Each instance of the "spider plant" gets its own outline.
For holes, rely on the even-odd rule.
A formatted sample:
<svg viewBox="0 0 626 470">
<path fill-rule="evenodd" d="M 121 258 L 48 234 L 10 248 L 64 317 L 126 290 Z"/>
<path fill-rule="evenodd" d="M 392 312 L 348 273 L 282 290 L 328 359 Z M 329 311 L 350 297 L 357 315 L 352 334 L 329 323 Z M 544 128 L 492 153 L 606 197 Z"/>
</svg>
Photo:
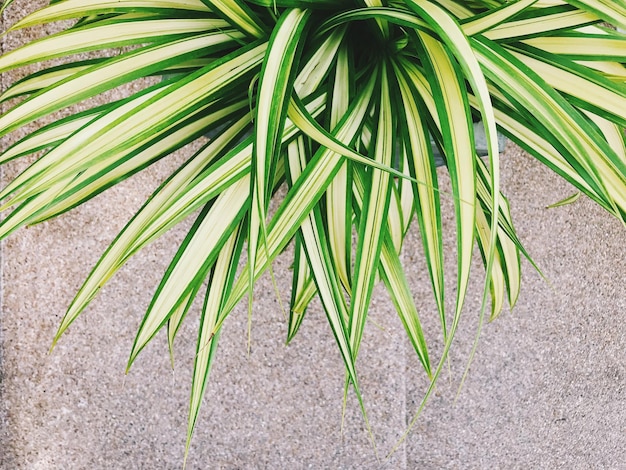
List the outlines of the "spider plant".
<svg viewBox="0 0 626 470">
<path fill-rule="evenodd" d="M 131 349 L 128 368 L 160 329 L 166 328 L 170 348 L 195 296 L 207 285 L 198 334 L 189 412 L 188 445 L 194 428 L 224 321 L 242 298 L 252 304 L 253 285 L 289 243 L 295 243 L 287 342 L 297 333 L 309 302 L 318 295 L 346 369 L 346 390 L 352 386 L 363 410 L 356 364 L 373 288 L 379 280 L 384 284 L 432 387 L 445 363 L 463 308 L 474 247 L 478 244 L 486 270 L 481 317 L 495 318 L 507 303 L 514 306 L 520 289 L 520 255 L 529 257 L 515 233 L 508 202 L 499 190 L 497 131 L 503 133 L 613 215 L 626 221 L 626 68 L 626 37 L 614 27 L 626 28 L 626 3 L 602 0 L 52 0 L 50 5 L 24 17 L 7 32 L 65 20 L 63 31 L 38 39 L 0 56 L 0 72 L 40 63 L 39 70 L 12 84 L 0 98 L 9 109 L 0 119 L 2 136 L 124 84 L 152 76 L 165 76 L 124 99 L 73 113 L 38 128 L 4 151 L 0 163 L 35 154 L 39 157 L 0 191 L 1 209 L 9 213 L 0 224 L 0 237 L 64 213 L 194 140 L 204 143 L 160 186 L 112 242 L 77 293 L 59 327 L 55 343 L 113 275 L 138 251 L 189 216 L 196 218 L 155 292 Z M 399 254 L 409 229 L 419 230 L 445 346 L 438 358 L 431 356 Z M 453 199 L 457 244 L 457 272 L 443 273 L 441 198 Z M 451 180 L 451 191 L 439 190 L 431 138 L 442 155 Z M 473 121 L 483 122 L 489 154 L 483 161 L 475 152 Z M 452 312 L 445 309 L 444 276 L 454 276 L 456 283 Z"/>
</svg>

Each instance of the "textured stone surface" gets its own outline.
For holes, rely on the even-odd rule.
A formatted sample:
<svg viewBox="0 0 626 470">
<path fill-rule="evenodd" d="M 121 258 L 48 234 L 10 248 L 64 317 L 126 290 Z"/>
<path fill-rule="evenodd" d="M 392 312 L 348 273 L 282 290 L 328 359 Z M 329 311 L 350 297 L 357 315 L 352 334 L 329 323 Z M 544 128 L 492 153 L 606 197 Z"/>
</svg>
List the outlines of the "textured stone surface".
<svg viewBox="0 0 626 470">
<path fill-rule="evenodd" d="M 480 303 L 478 296 L 471 296 L 462 321 L 452 362 L 452 383 L 443 376 L 438 391 L 428 405 L 408 443 L 407 456 L 408 468 L 444 468 L 449 469 L 516 468 L 623 468 L 626 461 L 626 368 L 624 316 L 626 305 L 626 260 L 624 253 L 626 234 L 622 225 L 585 198 L 572 205 L 551 209 L 544 208 L 572 194 L 572 188 L 514 146 L 510 146 L 503 160 L 503 189 L 511 201 L 513 217 L 521 240 L 550 283 L 545 281 L 525 262 L 520 300 L 512 312 L 506 312 L 496 321 L 484 327 L 471 370 L 456 404 L 454 398 L 474 337 Z M 412 358 L 407 358 L 407 397 L 419 394 L 411 375 Z M 408 414 L 416 406 L 407 398 Z M 479 282 L 477 278 L 471 289 L 478 293 Z"/>
<path fill-rule="evenodd" d="M 509 198 L 519 235 L 551 284 L 545 283 L 526 262 L 519 305 L 494 323 L 484 325 L 472 368 L 455 405 L 454 398 L 474 339 L 480 302 L 482 269 L 477 255 L 467 306 L 449 367 L 411 434 L 388 461 L 377 462 L 353 394 L 349 395 L 343 435 L 341 417 L 344 374 L 339 356 L 318 303 L 313 304 L 296 340 L 285 348 L 285 321 L 268 275 L 256 288 L 251 353 L 247 353 L 247 311 L 242 304 L 226 324 L 188 462 L 188 469 L 215 468 L 407 468 L 622 468 L 626 459 L 626 363 L 625 228 L 584 198 L 572 205 L 549 210 L 544 207 L 571 194 L 569 187 L 514 146 L 509 146 L 503 161 L 503 189 Z M 50 355 L 47 350 L 66 307 L 101 252 L 156 185 L 182 157 L 181 153 L 60 218 L 13 234 L 2 246 L 2 297 L 0 320 L 0 469 L 41 469 L 180 468 L 183 457 L 190 376 L 199 310 L 195 305 L 177 340 L 176 370 L 171 372 L 164 334 L 160 334 L 139 357 L 129 376 L 123 374 L 134 334 L 159 279 L 184 233 L 184 227 L 172 232 L 137 256 L 111 281 Z M 377 289 L 359 363 L 362 385 L 370 420 L 381 458 L 392 449 L 417 409 L 427 383 L 383 289 Z M 403 256 L 424 323 L 431 329 L 428 337 L 435 350 L 442 345 L 417 236 L 410 237 Z M 282 295 L 288 300 L 290 251 L 273 266 Z M 454 272 L 454 222 L 448 210 L 444 223 L 448 267 Z M 37 31 L 1 39 L 7 48 Z M 22 165 L 15 162 L 2 171 L 5 183 Z M 32 9 L 38 2 L 15 1 Z M 4 85 L 18 76 L 5 73 Z"/>
</svg>

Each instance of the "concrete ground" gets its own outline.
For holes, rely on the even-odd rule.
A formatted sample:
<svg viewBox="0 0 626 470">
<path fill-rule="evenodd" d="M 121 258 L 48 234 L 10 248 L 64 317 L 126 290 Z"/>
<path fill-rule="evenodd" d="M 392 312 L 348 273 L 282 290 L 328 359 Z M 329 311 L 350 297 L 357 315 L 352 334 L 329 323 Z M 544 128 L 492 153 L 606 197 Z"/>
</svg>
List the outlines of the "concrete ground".
<svg viewBox="0 0 626 470">
<path fill-rule="evenodd" d="M 544 207 L 572 194 L 570 187 L 515 146 L 509 145 L 503 157 L 503 191 L 509 198 L 519 236 L 548 279 L 548 284 L 525 262 L 522 291 L 516 308 L 484 327 L 470 373 L 456 402 L 455 396 L 475 335 L 480 301 L 482 268 L 477 254 L 465 315 L 445 375 L 407 439 L 386 459 L 417 410 L 427 383 L 383 288 L 376 291 L 359 363 L 364 398 L 380 458 L 375 456 L 353 394 L 349 396 L 342 434 L 343 367 L 319 303 L 313 304 L 295 341 L 285 348 L 286 325 L 268 276 L 256 287 L 251 352 L 247 352 L 246 307 L 242 304 L 226 323 L 188 461 L 188 469 L 308 468 L 387 469 L 626 469 L 626 280 L 625 227 L 584 198 L 569 206 L 549 210 Z M 184 450 L 188 396 L 199 309 L 195 305 L 177 341 L 176 370 L 170 370 L 165 337 L 160 334 L 139 357 L 129 375 L 123 373 L 136 329 L 162 273 L 185 231 L 175 230 L 137 256 L 105 287 L 89 309 L 75 323 L 50 355 L 48 350 L 56 328 L 75 291 L 107 245 L 179 157 L 173 157 L 58 219 L 20 231 L 2 243 L 1 262 L 0 359 L 0 469 L 181 469 Z M 441 347 L 423 259 L 415 233 L 406 242 L 404 261 L 433 349 Z M 273 266 L 279 287 L 288 300 L 290 251 Z M 450 272 L 454 273 L 454 222 L 448 209 L 444 223 Z M 15 163 L 4 169 L 4 184 L 21 166 Z"/>
</svg>

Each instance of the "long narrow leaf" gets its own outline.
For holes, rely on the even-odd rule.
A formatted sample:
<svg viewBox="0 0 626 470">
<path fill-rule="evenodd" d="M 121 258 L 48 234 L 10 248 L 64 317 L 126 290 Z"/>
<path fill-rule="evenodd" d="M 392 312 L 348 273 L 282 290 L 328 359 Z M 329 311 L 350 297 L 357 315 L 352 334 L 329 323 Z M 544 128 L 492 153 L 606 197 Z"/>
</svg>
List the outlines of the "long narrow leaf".
<svg viewBox="0 0 626 470">
<path fill-rule="evenodd" d="M 251 187 L 252 201 L 250 216 L 248 240 L 248 255 L 251 265 L 255 265 L 260 236 L 264 238 L 266 218 L 270 192 L 274 185 L 274 173 L 280 151 L 283 130 L 287 116 L 287 110 L 295 76 L 295 70 L 298 60 L 298 51 L 299 37 L 305 29 L 310 12 L 309 10 L 292 9 L 285 13 L 279 21 L 269 42 L 261 73 L 255 120 L 255 138 L 253 152 Z M 250 286 L 250 294 L 252 294 L 253 275 L 251 271 Z"/>
<path fill-rule="evenodd" d="M 386 222 L 389 206 L 391 189 L 389 173 L 372 168 L 368 180 L 368 193 L 365 197 L 358 234 L 358 242 L 355 259 L 354 284 L 351 298 L 349 331 L 351 348 L 355 359 L 358 354 L 378 266 L 383 239 L 383 227 Z M 387 72 L 388 68 L 384 67 L 381 71 L 380 96 L 377 113 L 377 133 L 373 151 L 374 159 L 387 167 L 392 164 L 395 146 L 394 131 L 394 117 L 391 110 L 390 84 Z"/>
</svg>

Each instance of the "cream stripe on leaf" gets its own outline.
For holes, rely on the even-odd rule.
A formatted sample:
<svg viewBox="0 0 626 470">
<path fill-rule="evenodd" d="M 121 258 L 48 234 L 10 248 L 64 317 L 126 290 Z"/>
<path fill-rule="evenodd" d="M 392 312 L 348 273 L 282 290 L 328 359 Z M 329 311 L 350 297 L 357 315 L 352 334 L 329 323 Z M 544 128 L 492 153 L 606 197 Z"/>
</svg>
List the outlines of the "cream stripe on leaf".
<svg viewBox="0 0 626 470">
<path fill-rule="evenodd" d="M 245 238 L 243 229 L 237 228 L 221 250 L 213 271 L 206 293 L 199 325 L 191 388 L 186 448 L 185 455 L 187 456 L 198 417 L 209 376 L 210 369 L 217 349 L 220 331 L 213 332 L 225 295 L 232 287 Z"/>
<path fill-rule="evenodd" d="M 487 281 L 489 284 L 491 295 L 491 317 L 494 318 L 500 313 L 504 305 L 505 291 L 505 280 L 502 265 L 498 251 L 496 251 L 489 279 Z M 487 218 L 482 208 L 478 205 L 476 213 L 476 225 L 477 239 L 484 262 L 486 263 L 486 255 L 490 249 L 489 245 L 491 236 L 490 232 L 491 228 Z"/>
<path fill-rule="evenodd" d="M 232 25 L 238 27 L 241 31 L 254 38 L 260 39 L 265 36 L 265 26 L 255 14 L 246 6 L 244 2 L 233 0 L 202 0 L 203 3 L 208 6 L 211 10 L 224 18 Z"/>
<path fill-rule="evenodd" d="M 476 193 L 474 159 L 474 146 L 469 113 L 465 95 L 460 86 L 460 77 L 452 62 L 441 44 L 425 33 L 419 36 L 424 43 L 425 51 L 429 60 L 426 74 L 429 79 L 438 110 L 440 128 L 443 138 L 446 161 L 452 184 L 457 224 L 458 268 L 456 307 L 451 333 L 452 335 L 459 318 L 468 282 L 474 236 Z"/>
<path fill-rule="evenodd" d="M 475 16 L 476 13 L 462 4 L 456 0 L 438 0 L 438 3 L 443 7 L 449 11 L 457 18 L 460 20 L 464 20 L 470 17 Z"/>
<path fill-rule="evenodd" d="M 532 38 L 524 40 L 523 43 L 562 57 L 564 56 L 572 60 L 601 61 L 605 61 L 626 62 L 626 49 L 624 38 L 620 36 L 616 37 L 613 33 L 608 37 L 605 35 L 597 35 L 583 34 L 574 32 L 570 34 L 564 34 L 557 36 L 552 36 Z"/>
<path fill-rule="evenodd" d="M 294 90 L 300 98 L 305 98 L 317 91 L 324 80 L 334 66 L 338 50 L 345 36 L 345 28 L 337 28 L 329 34 L 308 60 L 303 60 L 302 67 L 295 79 L 293 85 Z"/>
<path fill-rule="evenodd" d="M 626 128 L 626 118 L 623 111 L 626 107 L 626 84 L 618 85 L 606 79 L 585 67 L 576 64 L 565 59 L 557 59 L 554 55 L 542 53 L 535 49 L 525 49 L 514 50 L 510 52 L 528 67 L 538 74 L 548 84 L 555 89 L 568 95 L 569 101 L 577 106 L 591 111 L 597 114 L 610 115 L 612 120 L 622 126 Z"/>
<path fill-rule="evenodd" d="M 65 31 L 32 42 L 27 45 L 0 56 L 0 72 L 40 61 L 82 52 L 135 44 L 167 42 L 186 35 L 198 34 L 212 31 L 217 32 L 223 29 L 229 29 L 230 25 L 221 19 L 163 19 L 119 22 L 112 20 Z"/>
<path fill-rule="evenodd" d="M 524 15 L 525 17 L 504 23 L 494 28 L 484 32 L 483 36 L 495 41 L 507 40 L 527 38 L 535 36 L 540 36 L 546 33 L 553 33 L 555 30 L 564 29 L 593 24 L 599 21 L 599 17 L 593 13 L 574 9 L 569 6 L 564 6 L 553 8 L 546 8 L 542 10 L 535 10 L 532 15 Z"/>
<path fill-rule="evenodd" d="M 337 155 L 331 149 L 321 148 L 307 165 L 302 174 L 290 189 L 268 225 L 268 235 L 266 241 L 267 252 L 261 249 L 255 266 L 251 268 L 249 262 L 245 267 L 233 290 L 225 308 L 225 316 L 237 304 L 246 293 L 249 280 L 249 275 L 248 271 L 253 270 L 255 279 L 258 279 L 267 267 L 270 260 L 274 258 L 284 247 L 296 232 L 300 224 L 322 196 L 332 178 L 336 174 L 342 162 L 341 154 Z M 348 114 L 341 122 L 338 129 L 334 133 L 338 141 L 353 142 L 361 131 L 365 117 L 370 108 L 370 102 L 376 81 L 374 75 L 361 89 L 361 94 L 357 96 Z"/>
<path fill-rule="evenodd" d="M 388 217 L 390 237 L 393 245 L 396 251 L 400 252 L 405 234 L 404 206 L 402 206 L 401 193 L 401 188 L 396 183 L 396 181 L 392 181 L 390 185 L 391 193 L 389 196 L 390 200 L 387 217 Z M 400 155 L 394 155 L 394 158 L 401 158 Z M 407 166 L 398 165 L 403 169 Z M 412 193 L 410 193 L 411 201 L 412 199 Z"/>
<path fill-rule="evenodd" d="M 199 217 L 182 244 L 167 270 L 140 325 L 127 365 L 127 371 L 139 353 L 176 310 L 187 298 L 193 298 L 198 291 L 222 248 L 230 237 L 247 210 L 249 177 L 241 179 L 223 192 Z M 185 310 L 190 306 L 187 302 Z"/>
<path fill-rule="evenodd" d="M 413 185 L 409 181 L 404 180 L 400 181 L 397 181 L 398 188 L 400 209 L 402 218 L 403 234 L 401 242 L 403 242 L 411 227 L 415 213 L 416 205 L 413 189 Z M 403 144 L 402 149 L 403 162 L 402 167 L 405 173 L 410 174 L 410 167 L 408 161 L 408 153 L 407 146 Z M 398 253 L 400 250 L 398 247 Z"/>
<path fill-rule="evenodd" d="M 389 208 L 391 189 L 391 175 L 384 171 L 370 168 L 368 174 L 367 192 L 362 210 L 361 219 L 358 230 L 358 239 L 355 257 L 354 277 L 351 297 L 349 330 L 351 347 L 355 361 L 358 354 L 368 312 L 371 297 L 378 268 L 383 234 L 383 228 L 386 221 Z M 380 98 L 377 111 L 376 136 L 371 146 L 374 159 L 385 166 L 392 166 L 395 147 L 394 117 L 391 107 L 391 96 L 389 79 L 388 74 L 389 66 L 383 63 L 380 73 L 380 83 L 379 88 Z"/>
<path fill-rule="evenodd" d="M 300 234 L 298 234 L 295 239 L 292 285 L 288 323 L 287 337 L 286 341 L 288 345 L 293 340 L 301 325 L 310 302 L 312 301 L 317 292 L 308 263 Z"/>
<path fill-rule="evenodd" d="M 482 33 L 492 29 L 498 25 L 508 23 L 513 18 L 537 2 L 537 0 L 521 0 L 511 3 L 503 4 L 500 8 L 489 10 L 484 14 L 472 16 L 471 20 L 467 21 L 461 25 L 464 33 L 469 36 Z"/>
<path fill-rule="evenodd" d="M 218 257 L 214 264 L 212 260 L 207 264 L 213 266 L 208 271 L 200 271 L 199 275 L 193 280 L 188 293 L 185 294 L 188 298 L 187 302 L 182 296 L 179 307 L 175 308 L 167 323 L 168 337 L 168 344 L 170 352 L 172 367 L 174 366 L 174 344 L 175 338 L 186 315 L 197 295 L 197 293 L 212 270 L 219 269 L 215 264 L 220 261 Z M 228 245 L 233 242 L 232 237 L 236 235 L 239 239 L 243 238 L 241 231 L 241 227 L 244 222 L 242 221 L 235 228 L 231 236 L 220 251 L 220 255 L 226 248 L 229 252 Z M 231 258 L 229 259 L 231 266 L 234 262 L 234 270 L 238 264 L 238 259 Z M 190 243 L 185 250 L 199 253 L 193 249 Z M 230 281 L 231 285 L 233 281 L 236 273 L 233 272 Z M 222 292 L 222 301 L 226 293 Z M 242 251 L 238 251 L 238 257 Z M 195 238 L 200 235 L 194 235 Z M 245 206 L 242 210 L 246 210 Z M 205 274 L 203 279 L 203 272 Z"/>
<path fill-rule="evenodd" d="M 351 291 L 351 269 L 352 225 L 351 214 L 352 210 L 351 191 L 351 163 L 346 160 L 331 183 L 326 193 L 326 210 L 328 237 L 330 245 L 330 250 L 344 288 L 349 294 Z M 351 79 L 355 78 L 351 74 L 347 47 L 345 45 L 339 49 L 333 84 L 332 101 L 330 111 L 330 129 L 335 128 L 348 110 L 351 96 Z"/>
<path fill-rule="evenodd" d="M 53 122 L 29 134 L 8 148 L 0 154 L 0 164 L 2 164 L 16 158 L 34 153 L 34 152 L 55 146 L 85 125 L 96 118 L 109 108 L 114 106 L 114 104 L 109 104 L 80 113 L 74 114 Z"/>
<path fill-rule="evenodd" d="M 237 37 L 237 32 L 229 30 L 190 38 L 184 38 L 173 42 L 142 49 L 94 65 L 79 75 L 73 75 L 32 96 L 0 117 L 0 136 L 41 117 L 76 103 L 93 95 L 155 72 L 165 65 L 177 63 L 212 50 L 220 50 L 233 44 Z M 208 70 L 220 64 L 216 63 L 207 66 L 204 70 Z"/>
<path fill-rule="evenodd" d="M 389 233 L 391 229 L 388 222 L 381 229 L 383 238 L 378 271 L 382 280 L 385 284 L 389 295 L 394 305 L 407 334 L 423 367 L 430 379 L 432 373 L 428 354 L 428 350 L 423 330 L 411 291 L 402 266 L 399 255 Z M 362 168 L 356 168 L 354 180 L 355 184 L 355 214 L 360 219 L 360 212 L 367 194 L 366 183 L 367 179 Z"/>
<path fill-rule="evenodd" d="M 12 84 L 0 97 L 0 103 L 12 98 L 24 95 L 28 95 L 49 87 L 75 74 L 80 74 L 85 70 L 91 66 L 107 59 L 96 59 L 86 61 L 76 62 L 46 69 L 42 71 L 35 72 Z"/>
<path fill-rule="evenodd" d="M 500 198 L 501 202 L 498 217 L 498 229 L 501 234 L 504 234 L 504 239 L 498 238 L 498 248 L 500 251 L 500 244 L 504 242 L 511 242 L 519 253 L 523 254 L 526 258 L 539 274 L 543 276 L 540 270 L 522 244 L 518 237 L 512 221 L 508 201 L 501 193 Z M 477 177 L 477 197 L 485 212 L 492 217 L 490 210 L 492 206 L 492 195 L 493 191 L 490 185 L 490 178 L 487 167 L 480 157 L 476 159 Z M 512 266 L 512 270 L 516 269 Z"/>
<path fill-rule="evenodd" d="M 499 226 L 499 246 L 498 248 L 502 262 L 504 266 L 505 278 L 508 296 L 508 300 L 510 308 L 514 308 L 518 300 L 521 287 L 521 274 L 520 249 L 516 241 L 510 238 L 505 230 Z M 501 204 L 510 224 L 510 216 L 510 210 L 508 200 L 502 197 Z M 496 317 L 493 315 L 491 321 Z"/>
<path fill-rule="evenodd" d="M 586 181 L 600 197 L 612 206 L 626 207 L 626 196 L 620 188 L 624 187 L 626 179 L 624 164 L 601 136 L 579 112 L 529 69 L 521 64 L 510 54 L 495 44 L 486 41 L 475 43 L 475 49 L 480 52 L 482 62 L 491 79 L 516 100 L 521 108 L 539 120 L 567 151 L 566 155 L 573 157 L 575 161 L 569 162 L 582 174 L 586 174 Z"/>
<path fill-rule="evenodd" d="M 309 10 L 291 9 L 282 14 L 270 38 L 267 50 L 263 60 L 256 103 L 254 142 L 252 161 L 251 193 L 252 201 L 249 220 L 248 245 L 248 257 L 251 265 L 255 267 L 260 245 L 265 246 L 266 219 L 269 202 L 274 182 L 274 173 L 281 150 L 282 138 L 290 98 L 293 92 L 293 85 L 299 61 L 299 48 L 302 44 L 301 40 L 311 13 Z M 254 282 L 254 274 L 251 270 L 249 274 L 249 306 L 252 306 L 252 289 Z"/>
<path fill-rule="evenodd" d="M 396 75 L 398 82 L 404 114 L 404 118 L 401 122 L 401 128 L 405 133 L 405 146 L 410 150 L 408 163 L 412 175 L 418 182 L 412 184 L 419 227 L 434 295 L 437 306 L 444 335 L 447 336 L 444 302 L 444 282 L 443 249 L 440 202 L 437 177 L 435 170 L 434 158 L 426 126 L 422 119 L 424 114 L 418 103 L 424 96 L 412 85 L 409 73 L 410 66 L 405 60 L 395 65 Z"/>
<path fill-rule="evenodd" d="M 626 29 L 626 3 L 622 0 L 568 0 L 568 3 L 581 9 L 582 10 L 592 12 L 610 24 Z"/>
<path fill-rule="evenodd" d="M 249 122 L 249 117 L 244 116 L 237 126 L 233 126 L 218 136 L 162 185 L 119 234 L 102 256 L 82 286 L 66 313 L 55 337 L 55 342 L 96 295 L 99 290 L 128 259 L 146 245 L 179 222 L 229 186 L 250 172 L 252 148 L 251 137 L 241 143 L 224 154 L 224 150 L 237 139 L 241 131 Z M 310 103 L 310 111 L 316 116 L 322 109 L 323 97 Z M 285 139 L 291 139 L 295 133 L 295 127 L 291 124 L 285 131 Z M 230 312 L 234 305 L 225 311 Z"/>
<path fill-rule="evenodd" d="M 625 146 L 626 137 L 624 134 L 624 128 L 613 122 L 605 117 L 594 114 L 590 112 L 584 111 L 584 113 L 598 128 L 605 138 L 610 147 L 615 151 L 618 159 L 626 163 L 626 144 Z"/>
<path fill-rule="evenodd" d="M 101 14 L 135 12 L 162 13 L 172 13 L 178 10 L 202 13 L 211 13 L 206 5 L 200 0 L 76 0 L 66 0 L 61 2 L 55 2 L 26 16 L 11 27 L 10 30 L 20 29 L 57 21 L 83 17 L 91 15 Z"/>
</svg>

